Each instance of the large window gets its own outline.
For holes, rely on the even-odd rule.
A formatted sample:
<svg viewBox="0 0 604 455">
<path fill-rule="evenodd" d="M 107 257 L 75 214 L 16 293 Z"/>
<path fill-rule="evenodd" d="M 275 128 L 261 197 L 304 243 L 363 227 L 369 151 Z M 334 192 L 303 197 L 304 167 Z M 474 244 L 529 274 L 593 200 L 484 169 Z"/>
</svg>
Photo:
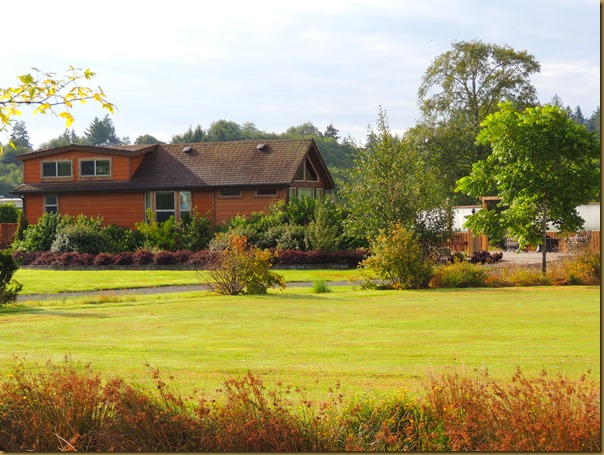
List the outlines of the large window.
<svg viewBox="0 0 604 455">
<path fill-rule="evenodd" d="M 92 159 L 90 160 L 80 160 L 80 175 L 85 177 L 94 176 L 111 176 L 111 160 L 107 159 Z"/>
<path fill-rule="evenodd" d="M 45 195 L 44 198 L 44 211 L 47 212 L 54 213 L 58 213 L 58 195 Z"/>
<path fill-rule="evenodd" d="M 51 162 L 42 162 L 42 177 L 45 178 L 68 177 L 72 176 L 72 161 L 53 161 Z"/>
<path fill-rule="evenodd" d="M 315 182 L 319 181 L 318 175 L 312 164 L 308 158 L 306 159 L 299 168 L 296 174 L 294 179 L 297 181 L 310 181 Z"/>
<path fill-rule="evenodd" d="M 151 209 L 155 214 L 157 222 L 163 222 L 167 220 L 172 216 L 177 220 L 181 219 L 185 216 L 191 216 L 192 207 L 191 200 L 191 193 L 187 191 L 183 192 L 160 191 L 156 192 L 149 192 L 145 193 L 145 209 Z"/>
</svg>

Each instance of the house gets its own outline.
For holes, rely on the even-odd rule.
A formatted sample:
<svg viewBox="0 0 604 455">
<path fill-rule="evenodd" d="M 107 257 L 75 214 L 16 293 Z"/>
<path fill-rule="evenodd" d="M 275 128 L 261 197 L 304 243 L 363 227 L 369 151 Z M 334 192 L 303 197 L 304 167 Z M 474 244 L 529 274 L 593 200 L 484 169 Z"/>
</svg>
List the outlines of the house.
<svg viewBox="0 0 604 455">
<path fill-rule="evenodd" d="M 298 140 L 234 141 L 229 142 L 107 146 L 71 145 L 28 153 L 16 157 L 23 162 L 24 182 L 12 192 L 22 198 L 24 211 L 28 220 L 33 224 L 45 211 L 73 215 L 102 216 L 106 225 L 112 224 L 131 229 L 136 223 L 145 220 L 146 209 L 152 209 L 158 221 L 164 221 L 172 215 L 178 220 L 194 211 L 209 215 L 213 224 L 220 224 L 237 215 L 248 215 L 254 212 L 266 211 L 269 206 L 279 200 L 287 201 L 293 197 L 316 197 L 334 188 L 334 182 L 313 139 Z"/>
</svg>

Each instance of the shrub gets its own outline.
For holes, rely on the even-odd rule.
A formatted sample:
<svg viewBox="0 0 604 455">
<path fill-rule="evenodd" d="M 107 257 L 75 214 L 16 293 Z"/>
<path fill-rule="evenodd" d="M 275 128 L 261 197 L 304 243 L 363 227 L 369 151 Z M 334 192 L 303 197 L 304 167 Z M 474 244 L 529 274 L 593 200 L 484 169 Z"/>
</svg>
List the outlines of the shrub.
<svg viewBox="0 0 604 455">
<path fill-rule="evenodd" d="M 150 210 L 147 210 L 147 218 L 150 222 L 140 222 L 135 224 L 136 229 L 144 237 L 144 245 L 146 249 L 173 251 L 176 249 L 177 241 L 177 233 L 176 222 L 174 216 L 170 216 L 168 220 L 161 222 L 156 221 L 155 213 Z"/>
<path fill-rule="evenodd" d="M 214 233 L 210 220 L 207 216 L 203 216 L 194 211 L 191 217 L 185 217 L 185 219 L 180 222 L 180 248 L 193 251 L 198 251 L 207 248 L 209 243 L 213 237 Z"/>
<path fill-rule="evenodd" d="M 126 251 L 127 252 L 122 252 L 118 254 L 116 254 L 113 261 L 115 265 L 133 265 L 134 263 L 134 255 L 132 252 Z"/>
<path fill-rule="evenodd" d="M 216 254 L 208 256 L 208 261 L 205 268 L 209 271 L 210 282 L 199 274 L 198 276 L 203 285 L 208 289 L 224 295 L 253 294 L 265 294 L 270 287 L 277 286 L 283 288 L 285 284 L 283 276 L 270 271 L 271 264 L 274 254 L 267 250 L 261 250 L 257 248 L 249 248 L 245 237 L 229 234 L 218 236 L 213 246 L 217 249 Z"/>
<path fill-rule="evenodd" d="M 490 379 L 486 372 L 479 378 L 464 377 L 456 373 L 433 378 L 429 388 L 425 410 L 433 419 L 442 422 L 442 429 L 449 447 L 444 450 L 461 451 L 566 451 L 600 451 L 600 395 L 599 386 L 584 375 L 577 381 L 572 381 L 561 375 L 552 379 L 544 372 L 536 378 L 527 378 L 519 369 L 513 374 L 510 386 L 503 386 Z M 427 448 L 434 451 L 440 448 Z"/>
<path fill-rule="evenodd" d="M 104 266 L 113 265 L 114 263 L 114 256 L 110 254 L 106 253 L 100 253 L 98 254 L 97 254 L 94 260 L 94 265 L 99 266 Z"/>
<path fill-rule="evenodd" d="M 550 274 L 555 284 L 562 285 L 600 285 L 601 279 L 601 274 L 600 251 L 592 252 L 585 250 L 578 254 L 552 264 L 548 269 L 548 274 Z"/>
<path fill-rule="evenodd" d="M 132 252 L 143 246 L 144 237 L 140 232 L 114 225 L 111 225 L 104 227 L 103 231 L 105 235 L 107 243 L 103 251 L 104 252 L 116 254 L 123 252 Z"/>
<path fill-rule="evenodd" d="M 551 274 L 543 274 L 540 268 L 527 266 L 510 266 L 502 268 L 497 271 L 503 280 L 509 282 L 514 286 L 548 286 L 553 283 Z"/>
<path fill-rule="evenodd" d="M 328 293 L 332 291 L 327 285 L 325 280 L 316 280 L 313 284 L 313 285 L 311 289 L 312 293 L 318 294 L 323 293 Z"/>
<path fill-rule="evenodd" d="M 13 275 L 19 269 L 19 264 L 12 254 L 9 250 L 2 250 L 0 253 L 0 307 L 15 302 L 19 293 L 22 289 L 22 285 L 13 279 Z"/>
<path fill-rule="evenodd" d="M 45 212 L 38 220 L 37 224 L 30 224 L 23 233 L 23 240 L 15 242 L 14 247 L 15 249 L 25 251 L 49 251 L 56 236 L 57 231 L 62 221 L 62 217 L 58 214 L 50 212 Z"/>
<path fill-rule="evenodd" d="M 466 262 L 461 262 L 457 261 L 451 264 L 437 267 L 429 285 L 434 288 L 458 288 L 485 287 L 487 284 L 487 273 L 484 267 Z"/>
<path fill-rule="evenodd" d="M 316 201 L 313 220 L 309 222 L 305 232 L 305 245 L 308 250 L 336 251 L 340 246 L 340 234 L 342 230 L 342 223 L 341 219 L 338 215 L 335 205 L 332 201 L 323 198 Z"/>
<path fill-rule="evenodd" d="M 176 264 L 177 260 L 177 256 L 174 252 L 166 251 L 162 251 L 155 254 L 152 262 L 156 265 L 171 265 Z"/>
<path fill-rule="evenodd" d="M 0 204 L 0 223 L 18 223 L 19 219 L 21 215 L 22 211 L 13 204 L 9 203 Z"/>
<path fill-rule="evenodd" d="M 136 265 L 149 265 L 153 263 L 154 255 L 153 253 L 147 250 L 138 250 L 140 251 L 136 251 L 133 255 L 133 264 Z"/>
<path fill-rule="evenodd" d="M 57 228 L 55 239 L 52 244 L 50 250 L 54 252 L 68 252 L 68 251 L 80 253 L 98 254 L 107 250 L 108 238 L 102 227 L 102 217 L 90 218 L 80 215 L 75 219 L 74 223 L 62 224 Z"/>
<path fill-rule="evenodd" d="M 397 223 L 388 230 L 382 230 L 375 240 L 371 241 L 370 255 L 358 265 L 365 279 L 365 287 L 375 287 L 389 289 L 418 289 L 427 287 L 432 276 L 432 261 L 424 257 L 419 244 L 412 233 Z"/>
</svg>

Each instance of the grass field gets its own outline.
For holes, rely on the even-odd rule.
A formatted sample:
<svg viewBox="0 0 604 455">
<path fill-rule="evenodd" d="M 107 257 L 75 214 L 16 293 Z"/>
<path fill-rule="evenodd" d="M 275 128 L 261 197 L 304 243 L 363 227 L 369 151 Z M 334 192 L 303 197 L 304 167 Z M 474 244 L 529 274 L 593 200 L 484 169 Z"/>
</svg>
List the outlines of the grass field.
<svg viewBox="0 0 604 455">
<path fill-rule="evenodd" d="M 269 381 L 305 386 L 310 393 L 322 392 L 338 383 L 350 391 L 392 390 L 403 387 L 419 391 L 429 374 L 451 368 L 472 370 L 486 367 L 494 378 L 510 379 L 517 365 L 528 375 L 542 370 L 577 377 L 591 369 L 593 378 L 600 379 L 600 287 L 551 287 L 458 290 L 392 291 L 364 291 L 350 287 L 336 287 L 328 294 L 312 294 L 310 289 L 292 288 L 262 296 L 223 297 L 200 292 L 149 295 L 73 298 L 58 296 L 56 300 L 42 302 L 30 301 L 0 310 L 2 337 L 1 363 L 7 368 L 16 354 L 28 362 L 58 361 L 68 354 L 75 362 L 90 363 L 100 372 L 142 382 L 148 380 L 147 364 L 172 374 L 183 392 L 196 388 L 211 393 L 230 375 L 242 375 L 250 369 Z M 132 287 L 133 281 L 138 285 L 197 284 L 194 272 L 57 272 L 20 269 L 16 277 L 28 293 Z M 352 277 L 352 271 L 286 271 L 288 281 L 345 280 Z"/>
<path fill-rule="evenodd" d="M 41 294 L 41 293 L 50 294 L 70 292 L 93 291 L 132 288 L 170 286 L 177 285 L 195 285 L 200 283 L 195 271 L 189 270 L 176 271 L 172 270 L 141 270 L 135 271 L 113 270 L 81 271 L 72 271 L 29 269 L 19 269 L 13 278 L 24 285 L 22 295 Z M 287 282 L 298 282 L 320 280 L 343 281 L 350 280 L 358 273 L 355 269 L 349 270 L 278 270 L 279 273 L 285 276 Z"/>
</svg>

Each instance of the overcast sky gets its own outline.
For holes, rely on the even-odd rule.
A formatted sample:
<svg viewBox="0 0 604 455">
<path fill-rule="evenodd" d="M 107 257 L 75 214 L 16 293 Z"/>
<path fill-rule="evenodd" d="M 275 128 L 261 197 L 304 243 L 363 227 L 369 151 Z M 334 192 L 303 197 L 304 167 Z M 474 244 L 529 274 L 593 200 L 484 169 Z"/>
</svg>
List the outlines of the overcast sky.
<svg viewBox="0 0 604 455">
<path fill-rule="evenodd" d="M 64 75 L 68 66 L 90 68 L 98 74 L 93 83 L 100 85 L 119 110 L 112 118 L 118 136 L 129 136 L 132 141 L 141 134 L 150 134 L 165 142 L 199 123 L 206 130 L 214 120 L 225 119 L 240 123 L 253 122 L 259 130 L 280 133 L 290 127 L 310 121 L 322 130 L 332 122 L 342 135 L 365 141 L 368 125 L 375 125 L 380 105 L 386 110 L 392 130 L 400 133 L 418 121 L 417 92 L 423 74 L 435 57 L 451 48 L 452 41 L 479 40 L 530 52 L 541 64 L 541 72 L 532 79 L 542 103 L 549 102 L 556 93 L 574 109 L 578 104 L 587 117 L 600 105 L 600 2 L 596 0 L 268 0 L 242 1 L 145 0 L 63 1 L 2 0 L 0 87 L 16 84 L 15 76 L 29 72 L 31 67 Z M 66 126 L 61 119 L 23 114 L 34 147 L 61 134 Z M 81 135 L 94 117 L 106 114 L 90 102 L 74 110 L 76 134 Z"/>
</svg>

